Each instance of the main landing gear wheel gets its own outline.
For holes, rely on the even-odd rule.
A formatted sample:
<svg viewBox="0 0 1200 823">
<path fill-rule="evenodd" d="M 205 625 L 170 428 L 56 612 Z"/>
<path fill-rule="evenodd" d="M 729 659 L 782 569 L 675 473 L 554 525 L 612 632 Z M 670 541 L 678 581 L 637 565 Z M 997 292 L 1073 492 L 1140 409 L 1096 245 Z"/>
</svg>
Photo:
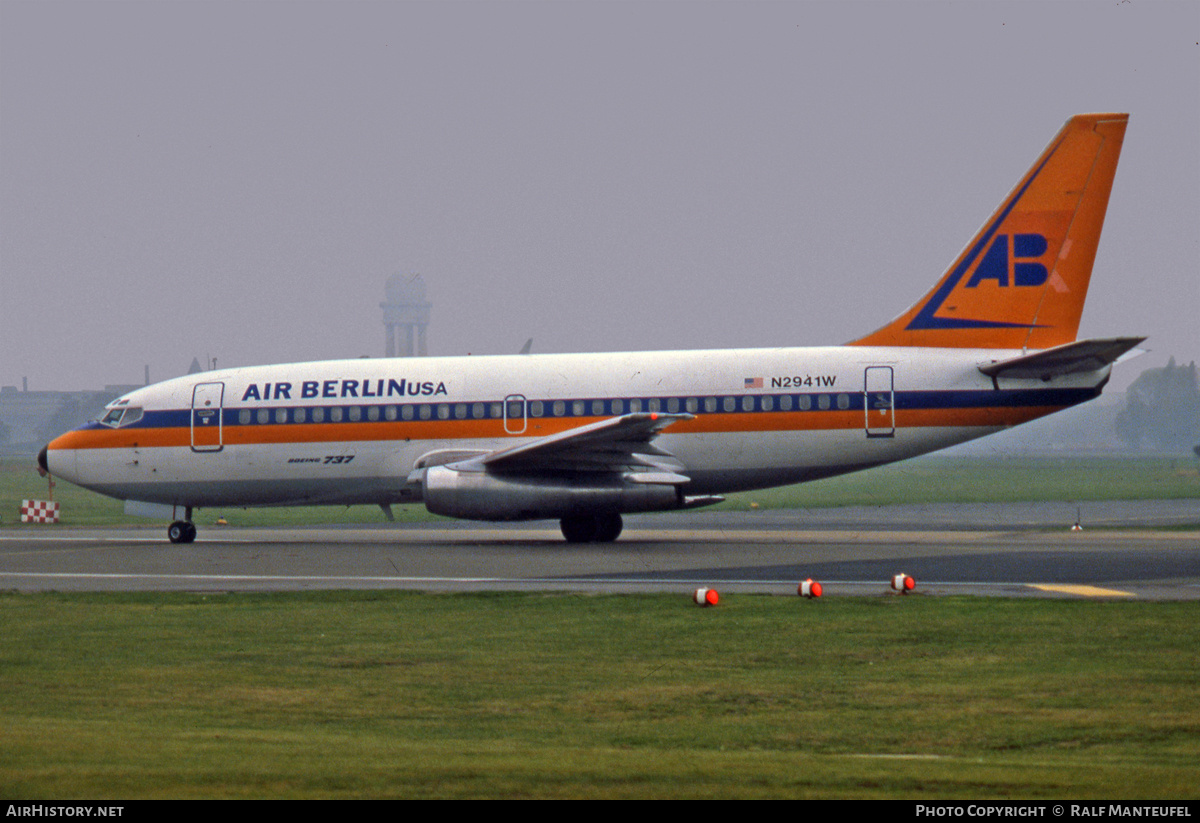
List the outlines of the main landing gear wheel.
<svg viewBox="0 0 1200 823">
<path fill-rule="evenodd" d="M 617 539 L 623 529 L 623 521 L 618 513 L 592 515 L 588 514 L 574 515 L 562 518 L 560 522 L 563 535 L 569 543 L 606 542 L 612 542 Z"/>
<path fill-rule="evenodd" d="M 168 531 L 168 538 L 171 543 L 192 543 L 195 539 L 197 535 L 197 531 L 196 527 L 193 523 L 186 521 L 176 521 L 169 526 Z"/>
</svg>

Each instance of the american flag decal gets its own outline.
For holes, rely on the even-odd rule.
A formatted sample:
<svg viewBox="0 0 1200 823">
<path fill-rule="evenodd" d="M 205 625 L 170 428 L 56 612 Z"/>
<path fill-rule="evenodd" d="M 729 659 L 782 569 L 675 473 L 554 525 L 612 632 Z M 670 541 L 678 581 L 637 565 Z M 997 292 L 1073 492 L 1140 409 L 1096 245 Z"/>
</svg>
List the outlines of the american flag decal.
<svg viewBox="0 0 1200 823">
<path fill-rule="evenodd" d="M 744 388 L 749 389 L 759 389 L 763 388 L 763 378 L 759 377 L 754 377 L 752 378 L 748 377 L 744 379 Z"/>
</svg>

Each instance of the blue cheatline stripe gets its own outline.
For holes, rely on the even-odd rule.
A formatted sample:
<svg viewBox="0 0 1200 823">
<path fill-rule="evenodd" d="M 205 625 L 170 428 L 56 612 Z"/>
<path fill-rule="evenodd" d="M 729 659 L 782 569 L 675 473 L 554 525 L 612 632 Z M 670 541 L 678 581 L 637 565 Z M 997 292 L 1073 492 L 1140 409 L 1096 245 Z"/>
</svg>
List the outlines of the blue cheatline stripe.
<svg viewBox="0 0 1200 823">
<path fill-rule="evenodd" d="M 553 413 L 556 400 L 526 401 L 527 417 L 534 419 L 610 417 L 630 413 L 635 400 L 640 405 L 639 412 L 689 412 L 701 417 L 712 414 L 789 413 L 864 411 L 863 391 L 837 392 L 619 398 L 562 399 L 562 414 Z M 295 423 L 298 410 L 304 411 L 304 424 L 396 422 L 412 423 L 503 419 L 503 400 L 476 400 L 433 403 L 267 406 L 224 408 L 222 425 L 226 427 L 277 424 L 276 410 L 287 410 L 287 423 Z M 898 391 L 893 394 L 894 408 L 907 410 L 943 410 L 985 408 L 1064 407 L 1075 405 L 1100 395 L 1098 389 L 1080 388 L 1076 389 L 1047 389 L 916 391 Z M 150 411 L 126 429 L 185 428 L 191 427 L 191 409 Z M 543 405 L 541 415 L 528 410 L 539 402 Z M 108 429 L 96 421 L 82 428 Z M 313 411 L 320 409 L 325 419 L 316 422 Z M 267 411 L 267 420 L 259 422 L 258 411 Z M 335 408 L 342 415 L 339 421 L 331 420 Z M 474 416 L 476 404 L 482 405 L 482 416 Z M 412 411 L 410 419 L 403 416 L 405 407 Z M 351 420 L 352 409 L 357 410 L 358 420 Z M 688 400 L 695 400 L 695 409 L 688 408 Z M 870 392 L 876 396 L 887 392 Z M 463 416 L 456 412 L 462 406 Z M 377 419 L 368 419 L 373 412 Z"/>
<path fill-rule="evenodd" d="M 1063 407 L 1074 405 L 1094 398 L 1100 394 L 1099 389 L 1020 389 L 1016 390 L 954 391 L 926 391 L 896 392 L 895 403 L 897 408 L 912 409 L 930 409 L 995 408 L 1011 408 L 1053 406 Z"/>
</svg>

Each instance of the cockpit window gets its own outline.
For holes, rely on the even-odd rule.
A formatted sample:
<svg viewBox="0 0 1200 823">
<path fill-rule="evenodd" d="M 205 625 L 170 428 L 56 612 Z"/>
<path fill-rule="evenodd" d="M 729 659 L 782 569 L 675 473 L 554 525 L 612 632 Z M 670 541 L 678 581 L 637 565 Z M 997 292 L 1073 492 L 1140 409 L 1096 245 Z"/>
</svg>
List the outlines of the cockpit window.
<svg viewBox="0 0 1200 823">
<path fill-rule="evenodd" d="M 124 408 L 119 407 L 109 409 L 100 421 L 103 424 L 112 427 L 121 427 L 130 425 L 141 419 L 143 415 L 143 409 L 140 407 L 128 407 Z"/>
</svg>

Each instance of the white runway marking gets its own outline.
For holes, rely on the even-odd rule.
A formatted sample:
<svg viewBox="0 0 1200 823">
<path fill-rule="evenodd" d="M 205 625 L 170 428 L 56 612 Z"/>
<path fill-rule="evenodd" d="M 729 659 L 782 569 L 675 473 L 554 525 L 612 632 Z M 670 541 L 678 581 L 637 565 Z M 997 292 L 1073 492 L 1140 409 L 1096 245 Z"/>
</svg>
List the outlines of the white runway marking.
<svg viewBox="0 0 1200 823">
<path fill-rule="evenodd" d="M 1195 531 L 1136 527 L 1148 522 L 1173 524 L 1195 512 L 1194 500 L 1152 506 L 1128 503 L 1122 514 L 1134 528 L 1072 532 L 1039 522 L 1022 528 L 973 530 L 966 524 L 1012 520 L 1009 507 L 989 507 L 986 517 L 953 509 L 940 512 L 921 506 L 850 512 L 715 513 L 657 517 L 660 528 L 634 527 L 613 544 L 567 544 L 550 524 L 493 525 L 345 525 L 287 528 L 208 527 L 194 545 L 172 545 L 156 527 L 71 528 L 43 527 L 0 529 L 0 589 L 32 591 L 173 591 L 220 592 L 397 589 L 440 591 L 544 591 L 604 593 L 689 592 L 702 585 L 733 594 L 759 593 L 796 598 L 799 581 L 809 577 L 822 583 L 826 596 L 899 597 L 887 585 L 897 571 L 915 572 L 918 588 L 910 596 L 960 595 L 1132 599 L 1200 599 Z"/>
</svg>

